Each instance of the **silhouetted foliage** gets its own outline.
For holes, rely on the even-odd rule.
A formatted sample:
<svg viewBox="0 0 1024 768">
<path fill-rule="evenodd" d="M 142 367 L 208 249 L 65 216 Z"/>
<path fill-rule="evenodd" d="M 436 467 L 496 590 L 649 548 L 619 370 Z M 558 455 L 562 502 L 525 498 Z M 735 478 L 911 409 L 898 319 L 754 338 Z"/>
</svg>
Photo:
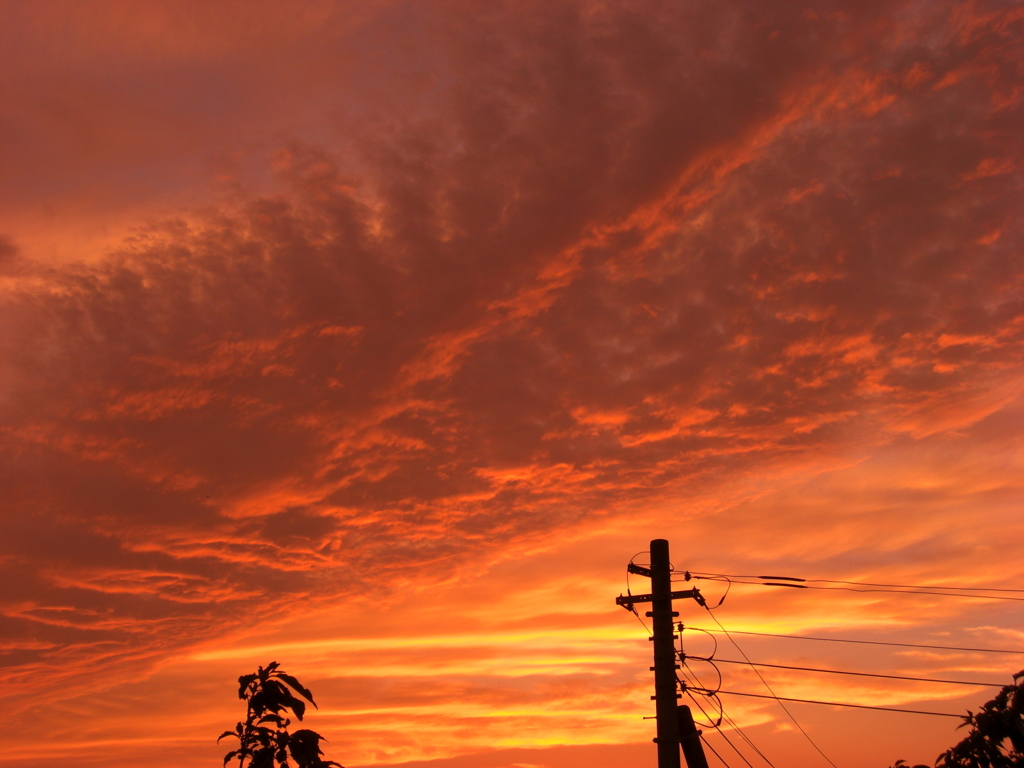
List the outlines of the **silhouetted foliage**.
<svg viewBox="0 0 1024 768">
<path fill-rule="evenodd" d="M 1014 684 L 1006 686 L 976 714 L 969 711 L 960 727 L 970 726 L 971 732 L 963 740 L 939 756 L 936 761 L 937 768 L 1024 768 L 1024 670 L 1013 676 Z M 889 768 L 928 768 L 925 766 L 909 766 L 901 759 Z"/>
<path fill-rule="evenodd" d="M 247 713 L 245 722 L 239 722 L 234 730 L 225 731 L 218 739 L 233 737 L 239 739 L 239 748 L 228 753 L 224 759 L 224 765 L 236 758 L 240 768 L 325 768 L 331 766 L 343 768 L 338 762 L 323 760 L 319 744 L 323 737 L 312 730 L 304 729 L 289 733 L 288 727 L 291 722 L 287 715 L 292 714 L 301 722 L 307 705 L 293 691 L 316 706 L 312 693 L 295 678 L 279 669 L 279 664 L 275 661 L 253 673 L 239 677 L 239 698 L 247 701 Z"/>
<path fill-rule="evenodd" d="M 936 764 L 939 768 L 1014 768 L 1024 765 L 1024 679 L 1024 670 L 1014 675 L 1014 684 L 1006 686 L 976 714 L 968 712 L 961 727 L 970 726 L 972 732 L 959 743 L 938 757 Z"/>
</svg>

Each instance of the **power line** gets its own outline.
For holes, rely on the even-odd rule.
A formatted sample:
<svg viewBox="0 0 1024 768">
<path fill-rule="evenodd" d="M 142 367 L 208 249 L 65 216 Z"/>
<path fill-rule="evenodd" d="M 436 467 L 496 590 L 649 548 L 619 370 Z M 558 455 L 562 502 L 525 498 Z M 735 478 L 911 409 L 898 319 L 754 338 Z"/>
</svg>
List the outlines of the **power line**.
<svg viewBox="0 0 1024 768">
<path fill-rule="evenodd" d="M 677 673 L 677 680 L 682 690 L 688 693 L 691 687 L 699 691 L 708 698 L 715 698 L 715 692 L 707 687 L 687 664 L 684 660 L 680 671 L 686 680 L 681 680 Z M 717 722 L 712 722 L 712 716 L 708 714 L 700 704 L 695 701 L 701 712 L 707 720 L 707 724 L 700 724 L 704 727 L 713 728 L 719 728 L 724 716 L 724 711 L 721 705 L 721 701 L 716 701 L 720 709 Z M 721 678 L 719 675 L 719 689 L 721 686 Z M 696 686 L 691 685 L 695 680 Z"/>
<path fill-rule="evenodd" d="M 719 711 L 719 725 L 724 720 L 747 744 L 751 749 L 767 763 L 770 768 L 776 768 L 773 764 L 754 743 L 731 717 L 726 712 L 723 704 L 717 697 L 713 697 L 718 705 Z M 683 642 L 682 630 L 684 625 L 679 623 L 679 640 L 680 644 L 679 657 L 682 664 L 682 670 L 684 674 L 692 677 L 700 687 L 706 690 L 706 686 L 702 682 L 697 674 L 687 662 L 687 658 L 682 648 Z M 720 689 L 722 682 L 722 676 L 713 660 L 709 660 L 718 677 L 718 685 Z M 718 643 L 714 636 L 709 635 L 715 643 L 715 651 L 711 655 L 712 659 L 717 651 Z M 694 700 L 697 705 L 706 716 L 710 724 L 710 718 L 699 704 Z M 713 726 L 719 730 L 725 738 L 725 735 L 718 726 Z M 692 700 L 692 694 L 683 686 Z M 726 741 L 732 746 L 727 737 Z"/>
<path fill-rule="evenodd" d="M 771 687 L 757 669 L 751 664 L 752 669 L 783 710 L 817 752 L 834 768 L 838 768 L 834 762 L 821 750 L 788 709 L 775 694 Z M 711 610 L 705 605 L 705 609 L 719 627 L 725 634 L 740 653 L 749 663 L 749 659 L 741 648 L 714 615 Z"/>
<path fill-rule="evenodd" d="M 898 708 L 869 705 L 863 705 L 847 703 L 831 702 L 785 697 L 772 696 L 743 692 L 719 690 L 719 694 L 733 695 L 767 699 L 781 700 L 793 702 L 814 704 L 885 711 L 959 718 L 963 720 L 964 716 L 950 713 L 946 713 Z"/>
<path fill-rule="evenodd" d="M 793 639 L 860 644 L 899 647 L 905 647 L 938 650 L 947 650 L 971 652 L 1024 655 L 1024 651 L 1019 651 L 1004 649 L 998 649 L 919 644 L 876 641 L 839 638 L 828 638 L 747 631 L 732 630 L 730 634 L 740 634 L 744 635 Z M 724 630 L 711 630 L 695 627 L 684 627 L 695 631 L 710 632 L 723 632 Z"/>
<path fill-rule="evenodd" d="M 950 591 L 934 591 L 941 589 L 951 590 L 957 588 L 943 587 L 930 588 L 924 587 L 920 588 L 908 585 L 904 588 L 887 588 L 875 587 L 865 584 L 866 589 L 853 586 L 814 586 L 806 582 L 824 582 L 838 584 L 858 584 L 858 582 L 844 582 L 824 580 L 811 580 L 788 577 L 734 576 L 722 574 L 697 575 L 687 572 L 683 579 L 687 581 L 691 579 L 726 581 L 730 584 L 737 584 L 833 591 L 845 591 L 863 593 L 917 594 L 937 596 L 1024 602 L 1024 597 L 1016 597 L 978 593 L 972 594 Z M 740 580 L 748 578 L 763 579 L 772 579 L 769 581 L 754 581 Z"/>
<path fill-rule="evenodd" d="M 726 742 L 749 768 L 754 768 L 751 764 L 718 726 L 713 727 L 723 738 Z M 691 694 L 687 686 L 686 690 L 689 697 L 705 717 L 710 721 L 710 717 L 696 698 Z M 715 753 L 724 764 L 725 760 L 716 752 Z M 704 733 L 698 731 L 702 738 Z"/>
<path fill-rule="evenodd" d="M 936 585 L 904 585 L 837 580 L 821 579 L 807 579 L 808 582 L 838 584 L 860 586 L 883 587 L 906 589 L 925 589 L 959 591 L 986 592 L 995 592 L 1024 593 L 1024 589 L 1010 588 L 982 587 L 955 587 Z"/>
<path fill-rule="evenodd" d="M 669 556 L 669 542 L 664 539 L 651 540 L 650 566 L 636 564 L 633 557 L 627 566 L 626 595 L 619 595 L 614 602 L 630 610 L 650 634 L 654 644 L 654 666 L 657 709 L 658 754 L 659 768 L 679 766 L 677 718 L 686 727 L 687 739 L 684 749 L 699 752 L 699 743 L 691 743 L 694 728 L 689 708 L 676 706 L 680 687 L 727 744 L 748 768 L 754 767 L 721 726 L 727 722 L 762 759 L 772 764 L 725 712 L 719 693 L 775 701 L 812 747 L 833 768 L 839 768 L 815 742 L 784 702 L 957 718 L 970 721 L 971 716 L 906 708 L 804 699 L 778 696 L 758 668 L 771 668 L 813 673 L 837 674 L 879 679 L 998 688 L 998 683 L 979 682 L 753 662 L 713 612 L 726 598 L 733 583 L 758 586 L 871 593 L 908 594 L 1024 602 L 1023 589 L 892 584 L 830 579 L 808 579 L 785 576 L 762 576 L 675 572 Z M 689 657 L 711 663 L 719 677 L 715 690 L 706 688 L 690 666 L 682 649 L 683 624 L 678 624 L 678 635 L 673 634 L 674 619 L 680 613 L 672 611 L 672 600 L 690 597 L 707 610 L 718 630 L 691 628 L 709 634 L 717 645 L 712 634 L 720 632 L 726 636 L 745 661 L 721 659 L 722 663 L 747 664 L 769 694 L 721 690 L 722 680 L 713 652 L 709 657 Z M 776 634 L 739 630 L 736 635 L 743 635 L 962 652 L 1024 655 L 1024 651 Z M 681 578 L 725 581 L 727 586 L 715 605 L 710 605 L 697 588 L 675 591 L 672 582 Z M 633 595 L 630 589 L 630 573 L 651 579 L 651 594 Z M 646 625 L 634 604 L 652 602 L 653 631 Z M 702 733 L 696 731 L 702 742 L 726 768 L 731 767 Z M 709 698 L 712 709 L 718 708 L 717 720 L 713 720 L 697 696 Z M 674 636 L 680 639 L 679 651 L 674 650 Z M 691 678 L 697 685 L 686 684 Z"/>
<path fill-rule="evenodd" d="M 711 751 L 726 768 L 731 768 L 728 762 L 724 760 L 709 742 L 704 737 L 702 733 L 698 733 L 702 741 Z"/>
<path fill-rule="evenodd" d="M 714 694 L 703 693 L 707 698 L 715 700 L 719 708 L 719 716 L 717 722 L 712 723 L 712 718 L 692 693 L 688 684 L 677 676 L 677 681 L 708 722 L 707 727 L 717 730 L 726 742 L 730 746 L 749 768 L 754 768 L 746 758 L 731 741 L 721 729 L 721 724 L 724 718 L 724 707 Z M 693 671 L 686 664 L 684 660 L 681 670 L 682 674 L 688 678 L 692 677 L 700 688 L 705 690 L 703 684 Z"/>
<path fill-rule="evenodd" d="M 803 582 L 840 584 L 858 586 L 884 587 L 904 589 L 929 589 L 959 591 L 1001 592 L 1024 593 L 1024 589 L 1014 588 L 979 587 L 960 587 L 929 585 L 907 585 L 824 579 L 810 579 L 782 576 L 765 576 L 743 575 L 697 572 L 690 572 L 704 576 L 732 578 L 758 579 L 775 581 L 777 580 Z"/>
<path fill-rule="evenodd" d="M 950 592 L 942 592 L 927 590 L 842 587 L 844 586 L 817 586 L 767 582 L 733 582 L 743 584 L 750 584 L 771 587 L 784 587 L 815 590 L 834 591 L 844 591 L 862 593 L 913 594 L 963 598 L 976 600 L 980 599 L 1024 602 L 1024 597 L 1014 597 L 997 595 L 975 594 L 966 594 Z"/>
<path fill-rule="evenodd" d="M 720 724 L 723 720 L 732 727 L 735 732 L 747 743 L 750 748 L 766 762 L 770 768 L 775 768 L 773 764 L 751 740 L 725 711 L 724 706 L 715 694 L 708 694 L 706 689 L 697 675 L 686 663 L 684 658 L 682 670 L 685 676 L 691 676 L 704 691 L 701 692 L 709 698 L 715 698 L 720 710 L 719 717 L 719 724 L 706 726 L 717 730 L 723 738 L 748 766 L 753 767 L 732 742 L 721 728 Z M 684 684 L 683 688 L 689 697 L 711 724 L 711 717 L 693 695 L 689 686 Z"/>
<path fill-rule="evenodd" d="M 822 673 L 826 673 L 899 680 L 987 687 L 1003 687 L 1006 683 L 991 683 L 928 678 L 909 676 L 892 675 L 841 670 L 803 667 L 768 663 L 755 663 L 736 660 L 719 659 L 715 658 L 713 663 L 725 663 L 746 665 L 750 663 L 754 666 Z"/>
<path fill-rule="evenodd" d="M 769 760 L 731 717 L 725 710 L 723 705 L 720 701 L 719 703 L 722 708 L 722 715 L 723 719 L 733 730 L 737 732 L 746 743 L 750 746 L 752 750 L 760 756 L 771 768 L 775 768 L 774 764 Z"/>
</svg>

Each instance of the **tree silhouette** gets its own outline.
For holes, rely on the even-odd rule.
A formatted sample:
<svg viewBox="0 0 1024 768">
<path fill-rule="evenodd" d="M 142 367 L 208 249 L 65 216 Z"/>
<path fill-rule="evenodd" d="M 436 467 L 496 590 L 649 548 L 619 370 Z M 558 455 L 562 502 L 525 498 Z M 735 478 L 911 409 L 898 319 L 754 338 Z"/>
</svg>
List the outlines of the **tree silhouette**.
<svg viewBox="0 0 1024 768">
<path fill-rule="evenodd" d="M 968 712 L 961 727 L 970 726 L 971 732 L 959 743 L 939 756 L 936 762 L 937 768 L 1015 768 L 1024 766 L 1024 679 L 1024 670 L 1014 675 L 1014 684 L 1003 687 L 996 697 L 984 704 L 977 714 Z"/>
<path fill-rule="evenodd" d="M 307 705 L 295 693 L 317 706 L 310 691 L 295 678 L 279 669 L 279 662 L 273 661 L 265 668 L 261 666 L 256 673 L 240 676 L 239 681 L 239 698 L 247 702 L 246 721 L 237 723 L 235 730 L 224 731 L 217 741 L 231 736 L 239 740 L 239 748 L 228 753 L 224 758 L 224 765 L 237 758 L 239 768 L 326 768 L 332 766 L 343 768 L 338 762 L 323 760 L 319 742 L 324 738 L 313 730 L 302 729 L 289 734 L 290 713 L 301 722 Z"/>
<path fill-rule="evenodd" d="M 985 703 L 976 715 L 969 711 L 960 727 L 970 726 L 971 732 L 960 742 L 939 756 L 936 761 L 936 768 L 1024 768 L 1024 670 L 1013 676 L 1014 684 L 1003 687 L 996 697 Z M 889 768 L 926 768 L 926 766 L 909 766 L 901 759 Z"/>
</svg>

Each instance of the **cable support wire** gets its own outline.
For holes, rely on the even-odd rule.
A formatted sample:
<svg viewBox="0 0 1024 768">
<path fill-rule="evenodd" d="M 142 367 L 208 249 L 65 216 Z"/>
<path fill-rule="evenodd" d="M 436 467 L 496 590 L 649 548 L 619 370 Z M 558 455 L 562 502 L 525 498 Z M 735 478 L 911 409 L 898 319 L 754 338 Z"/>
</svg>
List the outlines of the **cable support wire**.
<svg viewBox="0 0 1024 768">
<path fill-rule="evenodd" d="M 844 582 L 829 580 L 819 580 L 774 576 L 738 576 L 722 574 L 699 575 L 688 571 L 683 574 L 682 581 L 688 581 L 692 579 L 718 581 L 726 581 L 729 585 L 726 590 L 726 595 L 733 584 L 739 584 L 787 588 L 868 593 L 917 594 L 937 596 L 1024 602 L 1024 597 L 984 594 L 979 591 L 972 594 L 966 594 L 962 591 L 935 591 L 939 590 L 957 590 L 952 587 L 918 587 L 911 585 L 892 585 L 890 589 L 865 583 L 862 588 L 855 586 L 818 586 L 809 582 L 858 585 L 858 582 Z M 1000 589 L 1005 592 L 1019 590 Z M 761 579 L 755 582 L 745 579 Z M 975 588 L 963 588 L 963 590 L 975 590 Z M 718 605 L 725 600 L 724 594 Z"/>
<path fill-rule="evenodd" d="M 723 720 L 744 740 L 751 749 L 767 763 L 770 768 L 775 768 L 772 762 L 768 759 L 739 726 L 725 711 L 724 705 L 716 695 L 706 696 L 713 700 L 718 707 L 719 713 L 717 722 L 709 726 L 714 728 L 718 731 L 733 750 L 737 752 L 749 767 L 750 764 L 721 728 L 721 724 Z M 696 673 L 687 662 L 687 656 L 682 648 L 683 642 L 682 630 L 684 626 L 681 622 L 678 626 L 680 631 L 678 635 L 680 647 L 678 653 L 683 675 L 694 680 L 700 688 L 706 688 Z M 680 680 L 677 674 L 677 681 L 681 684 L 683 689 L 700 710 L 710 724 L 711 718 L 690 691 L 686 683 Z M 718 687 L 721 687 L 722 680 L 721 673 L 715 665 L 713 659 L 718 647 L 717 639 L 708 634 L 715 644 L 715 649 L 712 653 L 710 658 L 706 659 L 715 670 L 719 677 Z"/>
<path fill-rule="evenodd" d="M 709 663 L 716 674 L 718 678 L 716 689 L 721 687 L 723 680 L 722 675 L 716 664 L 717 660 L 710 658 L 689 656 L 681 651 L 677 654 L 684 668 L 691 669 L 687 663 L 687 659 L 691 659 Z M 707 687 L 702 685 L 701 687 Z"/>
<path fill-rule="evenodd" d="M 693 694 L 690 689 L 690 686 L 679 679 L 682 688 L 707 720 L 709 724 L 704 726 L 716 730 L 722 737 L 728 745 L 740 758 L 750 768 L 754 768 L 747 759 L 732 742 L 721 728 L 721 723 L 724 716 L 724 708 L 721 702 L 714 693 L 708 694 L 698 689 L 697 690 L 702 694 L 713 700 L 717 703 L 719 711 L 718 717 L 715 723 L 711 723 L 712 718 Z M 700 681 L 691 670 L 687 670 L 697 682 L 700 686 Z"/>
<path fill-rule="evenodd" d="M 724 706 L 715 693 L 706 691 L 696 673 L 684 663 L 684 675 L 688 677 L 692 676 L 699 686 L 694 688 L 680 680 L 684 690 L 703 715 L 707 719 L 709 724 L 701 726 L 711 728 L 718 732 L 726 742 L 749 767 L 754 768 L 747 759 L 731 741 L 721 726 L 723 720 L 747 743 L 749 747 L 767 763 L 770 768 L 775 768 L 771 762 L 732 719 L 725 713 Z M 711 723 L 711 717 L 693 694 L 694 691 L 711 699 L 718 705 L 719 713 L 716 723 Z"/>
<path fill-rule="evenodd" d="M 717 698 L 716 691 L 708 689 L 689 667 L 684 666 L 680 670 L 687 680 L 682 680 L 677 672 L 676 680 L 682 690 L 688 694 L 700 710 L 703 716 L 707 719 L 707 723 L 701 723 L 700 726 L 719 730 L 724 714 L 721 702 Z M 691 690 L 695 691 L 709 699 L 713 700 L 718 707 L 718 715 L 714 720 L 701 704 L 694 699 Z M 696 682 L 695 686 L 690 682 L 690 677 Z"/>
<path fill-rule="evenodd" d="M 814 741 L 792 714 L 779 697 L 775 695 L 774 691 L 758 670 L 751 663 L 751 668 L 772 696 L 767 698 L 774 698 L 779 705 L 813 748 L 834 768 L 839 768 L 821 749 Z M 707 612 L 734 646 L 749 664 L 750 662 L 749 658 L 735 640 L 719 621 L 710 608 L 705 605 Z"/>
<path fill-rule="evenodd" d="M 710 661 L 715 657 L 718 651 L 719 644 L 717 639 L 711 631 L 693 627 L 687 627 L 682 622 L 677 623 L 677 628 L 679 633 L 680 647 L 680 654 L 683 654 L 682 645 L 682 632 L 686 629 L 703 632 L 714 642 L 714 648 L 709 656 L 706 660 Z M 689 658 L 698 658 L 693 656 L 689 656 Z"/>
<path fill-rule="evenodd" d="M 831 669 L 814 668 L 777 664 L 757 662 L 759 663 L 750 663 L 754 666 L 801 671 L 888 679 L 908 681 L 987 687 L 1003 687 L 1007 683 L 997 683 L 966 681 L 883 674 Z M 747 665 L 748 662 L 737 660 L 714 659 L 714 664 L 721 663 Z M 704 661 L 711 661 L 711 659 L 690 656 L 686 657 Z"/>
<path fill-rule="evenodd" d="M 986 648 L 949 646 L 929 644 L 921 644 L 838 638 L 829 638 L 749 631 L 733 630 L 727 633 L 720 629 L 708 629 L 690 626 L 686 626 L 685 629 L 707 633 L 719 633 L 790 639 L 872 645 L 883 646 L 971 652 L 1020 655 L 1024 655 L 1024 651 Z"/>
</svg>

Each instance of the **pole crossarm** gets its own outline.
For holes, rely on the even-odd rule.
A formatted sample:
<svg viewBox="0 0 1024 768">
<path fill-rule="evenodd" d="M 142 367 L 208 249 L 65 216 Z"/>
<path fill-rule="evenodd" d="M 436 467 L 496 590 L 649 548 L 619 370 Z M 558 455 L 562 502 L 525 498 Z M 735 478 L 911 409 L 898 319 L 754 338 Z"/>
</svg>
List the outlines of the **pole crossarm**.
<svg viewBox="0 0 1024 768">
<path fill-rule="evenodd" d="M 665 593 L 638 595 L 620 595 L 615 600 L 616 604 L 624 607 L 629 611 L 634 603 L 641 603 L 652 602 L 656 600 L 669 600 L 691 598 L 703 605 L 704 599 L 699 590 L 696 588 L 690 590 L 674 591 L 669 593 Z"/>
</svg>

